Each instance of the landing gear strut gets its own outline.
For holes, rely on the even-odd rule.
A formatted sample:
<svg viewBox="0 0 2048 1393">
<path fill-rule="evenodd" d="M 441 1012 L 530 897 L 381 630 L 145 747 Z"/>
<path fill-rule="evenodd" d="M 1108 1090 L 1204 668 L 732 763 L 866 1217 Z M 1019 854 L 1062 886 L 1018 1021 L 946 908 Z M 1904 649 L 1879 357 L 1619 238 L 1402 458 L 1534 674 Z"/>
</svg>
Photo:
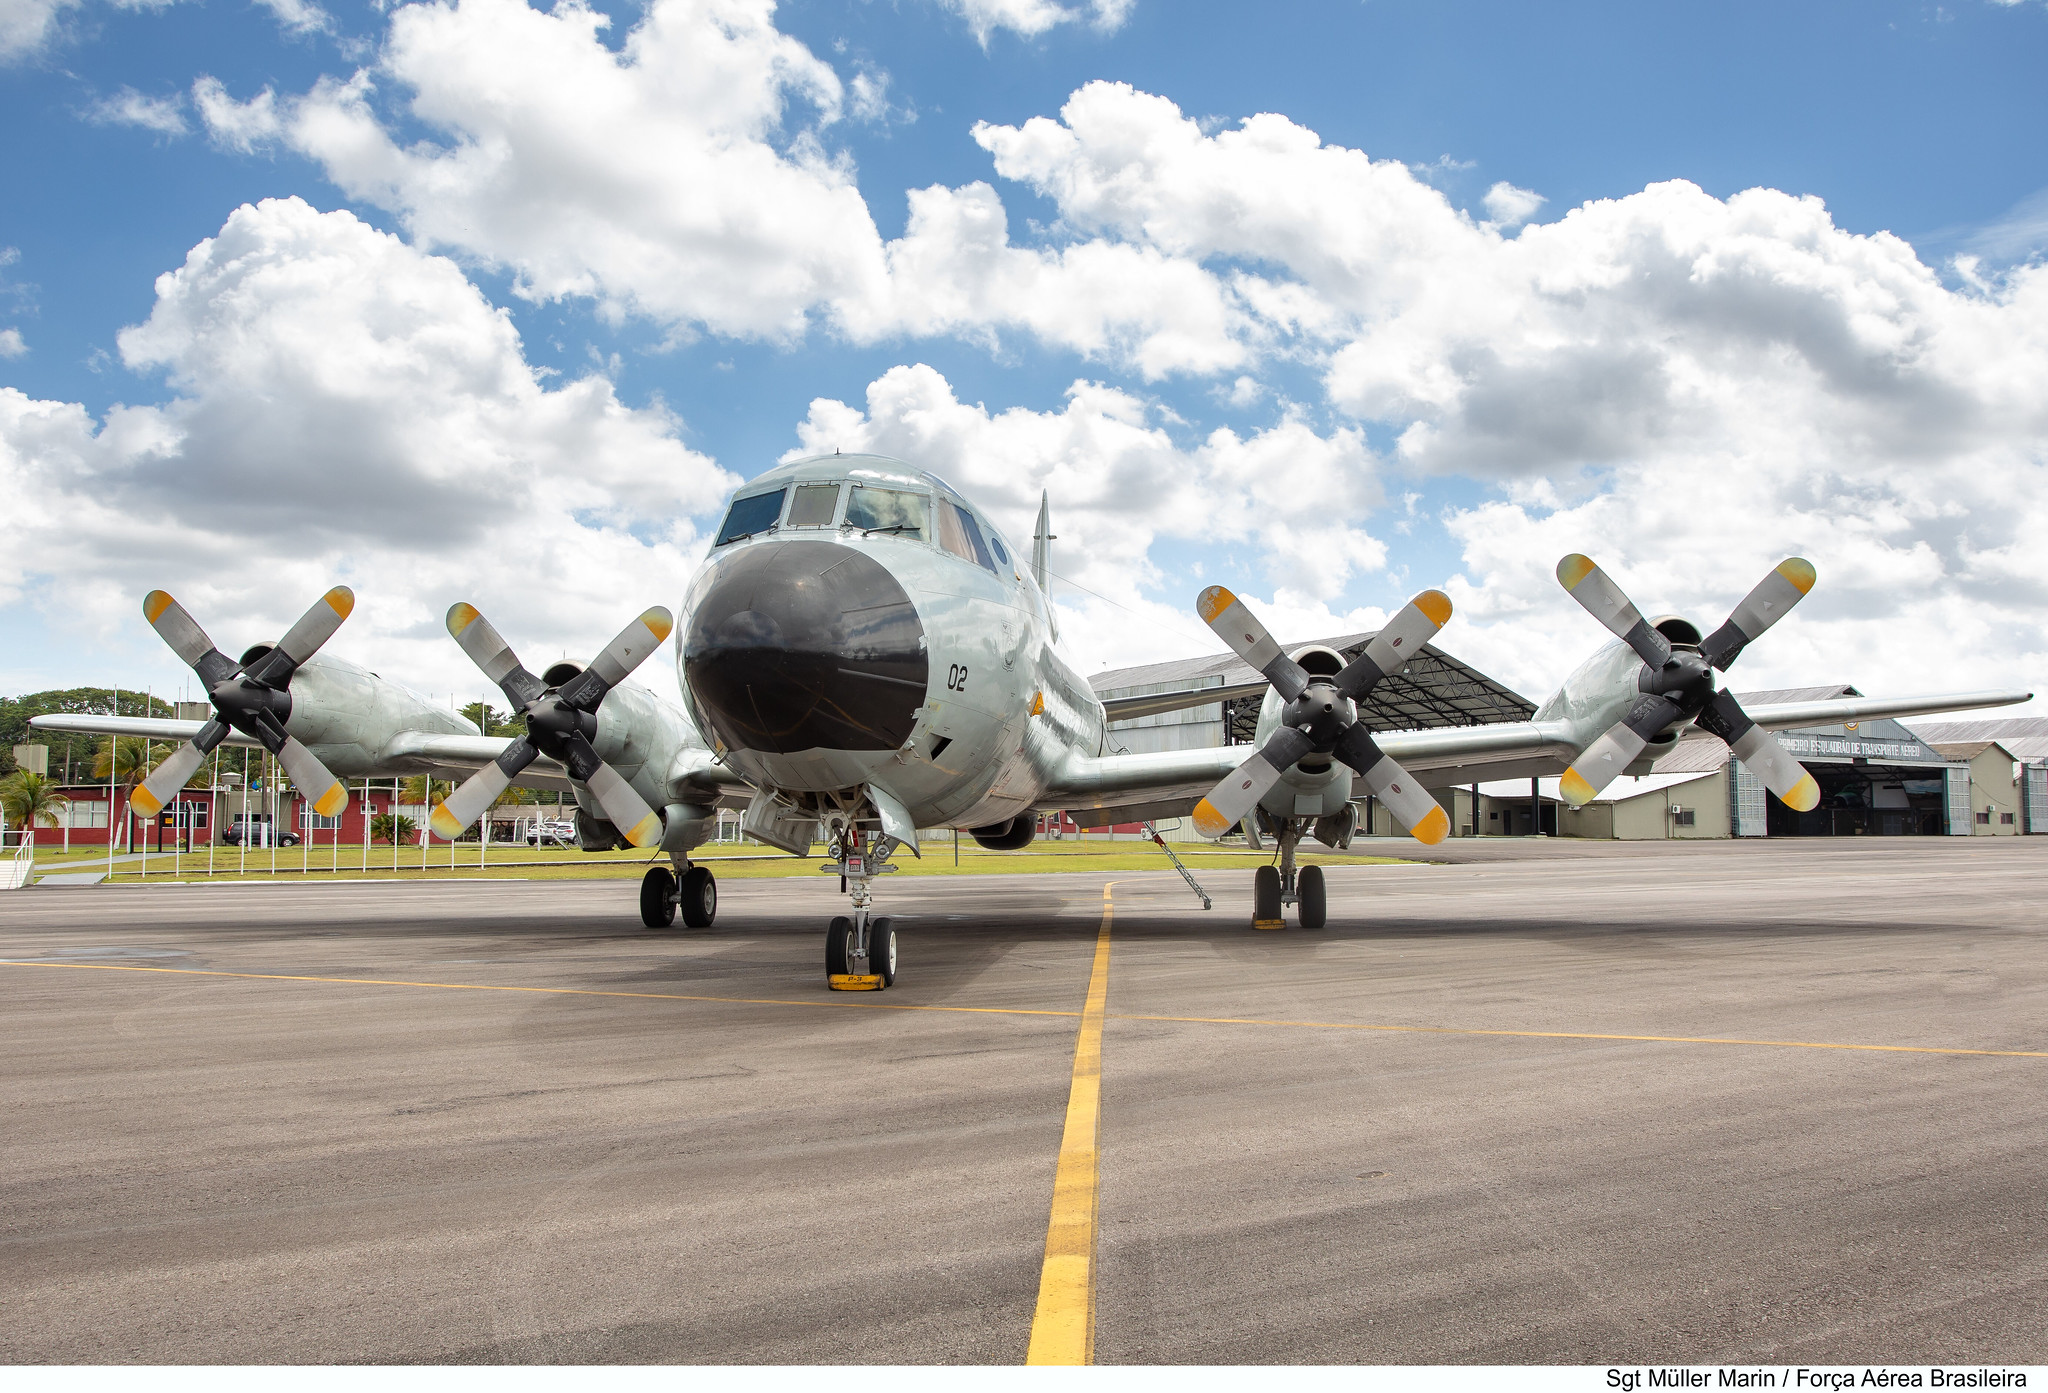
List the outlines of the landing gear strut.
<svg viewBox="0 0 2048 1393">
<path fill-rule="evenodd" d="M 644 876 L 641 884 L 640 903 L 643 924 L 651 928 L 666 928 L 673 924 L 679 910 L 685 926 L 691 928 L 709 928 L 716 918 L 717 890 L 714 876 L 709 867 L 691 864 L 684 856 L 676 856 L 676 871 L 666 866 L 652 866 Z"/>
<path fill-rule="evenodd" d="M 1297 847 L 1312 825 L 1308 819 L 1278 819 L 1276 838 L 1280 854 L 1280 866 L 1261 866 L 1255 874 L 1253 928 L 1272 931 L 1283 927 L 1284 905 L 1294 905 L 1301 928 L 1320 929 L 1327 923 L 1327 896 L 1322 868 L 1315 865 L 1297 867 L 1295 858 Z"/>
<path fill-rule="evenodd" d="M 892 921 L 886 916 L 870 917 L 872 878 L 896 870 L 887 859 L 900 843 L 885 833 L 867 834 L 853 819 L 840 815 L 825 819 L 833 860 L 821 869 L 839 874 L 851 901 L 852 915 L 835 917 L 827 929 L 826 964 L 828 987 L 834 990 L 883 990 L 894 984 L 897 973 L 897 943 Z"/>
</svg>

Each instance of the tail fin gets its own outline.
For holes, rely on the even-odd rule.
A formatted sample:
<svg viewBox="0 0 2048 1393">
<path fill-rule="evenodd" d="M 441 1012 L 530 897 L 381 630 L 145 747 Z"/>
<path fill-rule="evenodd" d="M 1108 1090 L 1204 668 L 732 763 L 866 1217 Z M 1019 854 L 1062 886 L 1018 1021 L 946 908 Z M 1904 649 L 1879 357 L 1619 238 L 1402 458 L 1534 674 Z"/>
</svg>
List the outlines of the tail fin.
<svg viewBox="0 0 2048 1393">
<path fill-rule="evenodd" d="M 1049 532 L 1049 490 L 1042 490 L 1041 505 L 1033 538 L 1032 567 L 1033 576 L 1043 594 L 1050 598 L 1049 585 L 1050 543 L 1057 538 Z"/>
</svg>

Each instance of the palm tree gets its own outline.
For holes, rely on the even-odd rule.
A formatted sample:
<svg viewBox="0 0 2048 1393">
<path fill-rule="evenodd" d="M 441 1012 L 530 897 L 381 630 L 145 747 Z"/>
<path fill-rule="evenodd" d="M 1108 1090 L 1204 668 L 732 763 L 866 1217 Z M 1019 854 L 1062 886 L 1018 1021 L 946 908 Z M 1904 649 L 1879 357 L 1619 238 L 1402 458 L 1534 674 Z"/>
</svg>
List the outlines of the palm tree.
<svg viewBox="0 0 2048 1393">
<path fill-rule="evenodd" d="M 4 780 L 0 780 L 0 814 L 6 824 L 30 828 L 39 824 L 52 827 L 59 826 L 59 814 L 70 802 L 59 790 L 57 785 L 44 775 L 20 771 Z"/>
</svg>

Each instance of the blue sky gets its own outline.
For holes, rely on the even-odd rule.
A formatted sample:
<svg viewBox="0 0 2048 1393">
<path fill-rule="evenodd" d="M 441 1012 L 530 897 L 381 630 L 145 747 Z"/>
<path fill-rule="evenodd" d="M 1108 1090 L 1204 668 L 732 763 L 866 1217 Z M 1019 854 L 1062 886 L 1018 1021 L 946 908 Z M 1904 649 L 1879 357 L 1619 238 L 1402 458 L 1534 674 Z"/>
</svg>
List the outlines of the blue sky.
<svg viewBox="0 0 2048 1393">
<path fill-rule="evenodd" d="M 1471 629 L 1444 642 L 1535 691 L 1597 637 L 1542 587 L 1558 541 L 1591 540 L 1648 607 L 1724 608 L 1786 548 L 1822 552 L 1812 619 L 1756 679 L 1907 683 L 1910 655 L 1974 596 L 2010 595 L 2012 612 L 1980 615 L 1966 684 L 2030 680 L 2048 646 L 2025 601 L 2037 583 L 2013 531 L 2038 500 L 2041 424 L 2012 393 L 1991 393 L 1906 446 L 1878 403 L 1932 375 L 1945 391 L 2042 350 L 2041 296 L 2026 279 L 2048 241 L 2048 4 L 1516 5 L 1471 3 L 1136 4 L 1032 31 L 998 0 L 784 3 L 763 21 L 846 84 L 839 111 L 788 88 L 764 144 L 792 161 L 805 140 L 848 175 L 883 243 L 906 237 L 909 190 L 991 184 L 1017 248 L 1111 246 L 1184 261 L 1210 285 L 1253 273 L 1334 306 L 1323 329 L 1235 328 L 1163 372 L 1115 328 L 1107 346 L 1068 313 L 879 311 L 856 331 L 842 290 L 790 300 L 802 334 L 752 332 L 695 310 L 688 285 L 592 259 L 600 291 L 532 291 L 520 255 L 564 267 L 578 250 L 444 235 L 495 204 L 429 208 L 432 190 L 378 196 L 302 123 L 238 147 L 193 96 L 207 76 L 238 103 L 269 89 L 284 103 L 371 69 L 369 109 L 394 144 L 459 142 L 458 126 L 411 109 L 426 90 L 385 64 L 398 6 L 267 7 L 210 0 L 130 8 L 83 0 L 0 70 L 0 176 L 12 193 L 0 215 L 0 327 L 21 337 L 0 379 L 27 401 L 77 405 L 87 424 L 64 445 L 19 426 L 1 440 L 22 489 L 98 480 L 104 504 L 142 510 L 195 451 L 261 448 L 278 386 L 206 336 L 275 334 L 315 355 L 281 308 L 252 330 L 228 289 L 138 358 L 116 336 L 159 310 L 158 283 L 245 204 L 297 196 L 323 217 L 342 211 L 453 267 L 510 323 L 544 393 L 596 373 L 615 394 L 618 468 L 696 472 L 660 504 L 613 480 L 603 505 L 553 507 L 596 440 L 523 461 L 517 438 L 487 450 L 464 486 L 495 495 L 492 469 L 531 468 L 535 498 L 503 515 L 506 529 L 611 528 L 522 555 L 499 534 L 472 536 L 417 572 L 394 563 L 375 522 L 282 539 L 305 464 L 284 450 L 203 484 L 158 551 L 56 502 L 0 584 L 0 687 L 179 679 L 133 613 L 142 579 L 208 594 L 226 631 L 289 620 L 284 591 L 350 565 L 405 592 L 350 639 L 427 690 L 467 680 L 422 624 L 467 580 L 493 584 L 538 640 L 571 651 L 610 632 L 607 608 L 658 598 L 693 561 L 721 488 L 797 446 L 814 398 L 863 411 L 870 445 L 913 429 L 864 397 L 895 369 L 927 364 L 960 406 L 987 409 L 921 441 L 973 492 L 981 450 L 1017 498 L 989 504 L 1015 533 L 1027 486 L 1083 475 L 1120 479 L 1074 517 L 1074 578 L 1122 605 L 1065 593 L 1084 668 L 1190 650 L 1202 639 L 1186 608 L 1197 584 L 1222 578 L 1268 604 L 1299 635 L 1367 622 L 1420 586 L 1452 582 Z M 1209 139 L 1270 112 L 1336 146 L 1395 163 L 1491 241 L 1432 262 L 1446 229 L 1427 208 L 1382 244 L 1352 247 L 1340 212 L 1302 237 L 1371 270 L 1319 281 L 1320 251 L 1201 244 L 1201 193 L 1161 166 L 1144 197 L 1181 209 L 1143 228 L 1058 192 L 1066 165 L 1038 179 L 1006 176 L 974 128 L 1052 121 L 1086 84 L 1107 81 L 1171 103 Z M 1620 223 L 1546 255 L 1599 263 L 1611 295 L 1623 241 L 1679 225 L 1696 267 L 1752 258 L 1759 286 L 1711 303 L 1563 307 L 1538 275 L 1539 308 L 1482 332 L 1415 284 L 1497 274 L 1476 263 L 1588 201 L 1627 201 Z M 1068 406 L 1077 379 L 1105 390 L 1150 433 L 1093 460 L 1025 439 Z M 1819 197 L 1820 221 L 1700 230 L 1709 206 L 1650 208 L 1642 191 L 1670 179 L 1694 183 L 1715 206 L 1750 188 Z M 1616 407 L 1632 369 L 1542 359 L 1564 341 L 1621 365 L 1706 323 L 1725 335 L 1651 371 L 1690 395 Z M 1846 387 L 1820 343 L 1837 329 L 1787 329 L 1822 296 L 1865 371 L 1904 374 L 1906 386 Z M 1131 508 L 1148 468 L 1170 492 L 1178 458 L 1196 460 L 1188 505 L 1218 525 Z M 172 442 L 114 458 L 108 411 L 149 405 Z M 411 438 L 433 417 L 432 393 L 336 429 Z M 1939 288 L 1901 292 L 1897 264 L 1872 268 L 1872 233 L 1903 237 Z M 1613 414 L 1620 424 L 1518 454 L 1548 405 L 1579 423 Z M 745 248 L 694 249 L 686 280 L 745 279 Z M 1218 429 L 1271 445 L 1271 465 L 1203 449 Z M 279 493 L 270 524 L 208 488 L 266 487 Z M 325 223 L 266 241 L 264 256 L 307 258 Z M 1502 220 L 1486 198 L 1500 184 L 1541 196 L 1533 211 Z M 620 51 L 644 11 L 614 3 L 601 43 Z M 859 76 L 885 81 L 886 112 L 853 115 Z M 1940 486 L 1941 471 L 1998 483 L 1979 501 Z M 1482 365 L 1506 335 L 1521 346 L 1497 383 Z M 1455 377 L 1452 396 L 1414 389 L 1410 372 Z M 1387 369 L 1378 342 L 1435 365 Z M 1810 371 L 1817 386 L 1779 396 L 1775 385 Z M 892 306 L 923 294 L 906 272 Z M 1384 270 L 1399 292 L 1355 284 Z M 530 602 L 531 584 L 577 598 Z M 1791 368 L 1743 361 L 1784 350 Z M 81 567 L 107 583 L 80 594 Z"/>
</svg>

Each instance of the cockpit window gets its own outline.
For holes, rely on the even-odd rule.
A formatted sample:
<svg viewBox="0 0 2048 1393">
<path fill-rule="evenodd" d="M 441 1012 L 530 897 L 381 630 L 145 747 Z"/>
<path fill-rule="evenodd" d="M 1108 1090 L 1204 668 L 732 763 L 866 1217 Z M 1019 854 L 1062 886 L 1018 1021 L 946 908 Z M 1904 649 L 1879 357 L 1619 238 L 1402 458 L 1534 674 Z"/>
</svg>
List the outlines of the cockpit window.
<svg viewBox="0 0 2048 1393">
<path fill-rule="evenodd" d="M 1010 566 L 1010 559 L 1002 541 L 994 529 L 990 528 L 987 535 L 988 544 L 1001 565 L 1005 567 Z"/>
<path fill-rule="evenodd" d="M 939 503 L 940 543 L 949 552 L 994 572 L 996 568 L 984 543 L 980 529 L 972 515 L 958 503 L 943 499 Z"/>
<path fill-rule="evenodd" d="M 822 527 L 831 525 L 837 509 L 839 487 L 837 483 L 800 485 L 795 489 L 786 525 L 793 527 Z"/>
<path fill-rule="evenodd" d="M 735 500 L 713 545 L 721 546 L 773 528 L 781 512 L 785 490 L 776 491 Z"/>
<path fill-rule="evenodd" d="M 856 484 L 851 490 L 845 516 L 846 525 L 873 535 L 888 535 L 925 540 L 927 536 L 926 511 L 928 500 L 921 494 Z"/>
</svg>

